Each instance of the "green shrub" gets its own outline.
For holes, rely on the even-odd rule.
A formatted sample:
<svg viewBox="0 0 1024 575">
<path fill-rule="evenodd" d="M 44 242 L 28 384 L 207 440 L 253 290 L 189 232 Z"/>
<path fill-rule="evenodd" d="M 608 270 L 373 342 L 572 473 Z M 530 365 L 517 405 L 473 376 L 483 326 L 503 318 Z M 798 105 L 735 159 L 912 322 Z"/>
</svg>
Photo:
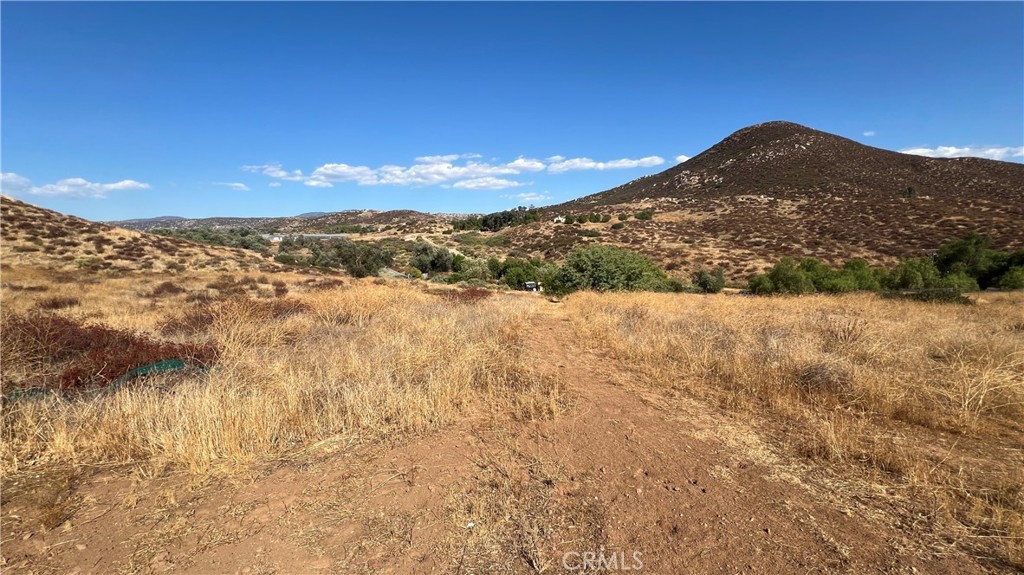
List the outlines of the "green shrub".
<svg viewBox="0 0 1024 575">
<path fill-rule="evenodd" d="M 873 270 L 869 267 L 866 261 L 862 259 L 856 258 L 844 262 L 842 269 L 842 274 L 852 279 L 856 286 L 857 290 L 877 291 L 882 288 L 879 279 L 879 272 L 884 272 L 884 269 Z"/>
<path fill-rule="evenodd" d="M 608 214 L 602 214 L 600 217 L 600 222 L 605 223 L 610 221 L 612 217 Z"/>
<path fill-rule="evenodd" d="M 724 270 L 719 266 L 713 271 L 709 271 L 705 269 L 701 268 L 693 275 L 692 282 L 695 288 L 704 293 L 720 293 L 725 286 Z"/>
<path fill-rule="evenodd" d="M 653 211 L 640 211 L 635 214 L 635 218 L 638 220 L 653 220 Z"/>
<path fill-rule="evenodd" d="M 588 219 L 587 216 L 581 215 L 576 218 L 576 222 L 580 224 L 582 224 L 587 223 Z"/>
<path fill-rule="evenodd" d="M 600 214 L 593 213 L 588 216 L 589 221 L 592 223 L 598 223 L 602 220 Z"/>
<path fill-rule="evenodd" d="M 455 260 L 454 254 L 449 250 L 441 246 L 435 246 L 424 241 L 419 241 L 415 246 L 412 251 L 411 265 L 425 273 L 434 272 L 445 272 L 452 271 Z"/>
<path fill-rule="evenodd" d="M 629 214 L 623 213 L 619 213 L 617 217 L 620 222 L 628 220 L 629 216 Z"/>
<path fill-rule="evenodd" d="M 748 288 L 751 292 L 757 295 L 769 295 L 775 293 L 775 288 L 770 278 L 765 274 L 761 274 L 756 276 L 749 281 Z"/>
<path fill-rule="evenodd" d="M 645 256 L 627 249 L 610 246 L 593 245 L 574 249 L 567 258 L 558 277 L 559 287 L 567 290 L 590 289 L 601 291 L 639 290 L 652 291 L 669 291 L 672 287 L 666 274 Z"/>
<path fill-rule="evenodd" d="M 796 295 L 815 292 L 815 287 L 810 274 L 800 267 L 792 258 L 784 257 L 763 276 L 758 276 L 750 281 L 749 288 L 753 293 L 761 295 L 774 294 L 791 294 Z"/>
<path fill-rule="evenodd" d="M 1019 289 L 1024 289 L 1024 266 L 1015 266 L 1011 268 L 999 278 L 998 287 L 1002 289 L 1012 290 Z"/>
<path fill-rule="evenodd" d="M 956 271 L 958 272 L 948 274 L 939 280 L 938 287 L 943 288 L 950 288 L 960 292 L 968 292 L 979 291 L 979 286 L 976 280 L 963 271 Z"/>
<path fill-rule="evenodd" d="M 933 262 L 926 258 L 913 258 L 903 260 L 888 273 L 883 282 L 883 287 L 894 290 L 917 290 L 940 287 L 941 274 Z"/>
<path fill-rule="evenodd" d="M 612 225 L 611 228 L 613 230 L 617 230 L 622 229 L 626 226 L 623 223 L 619 222 Z"/>
</svg>

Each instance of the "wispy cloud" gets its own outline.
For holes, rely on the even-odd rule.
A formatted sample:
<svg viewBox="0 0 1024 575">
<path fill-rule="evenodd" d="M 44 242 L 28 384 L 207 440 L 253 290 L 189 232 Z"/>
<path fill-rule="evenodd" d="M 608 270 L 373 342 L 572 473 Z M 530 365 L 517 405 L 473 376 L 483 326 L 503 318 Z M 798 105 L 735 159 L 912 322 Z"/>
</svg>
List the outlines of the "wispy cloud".
<svg viewBox="0 0 1024 575">
<path fill-rule="evenodd" d="M 243 170 L 254 173 L 259 173 L 274 178 L 289 181 L 302 181 L 304 178 L 301 170 L 285 171 L 280 163 L 271 163 L 273 164 L 253 165 L 247 165 L 242 167 Z"/>
<path fill-rule="evenodd" d="M 686 155 L 679 155 L 675 157 L 675 160 L 677 164 L 682 163 L 690 159 L 690 157 Z"/>
<path fill-rule="evenodd" d="M 872 130 L 868 130 L 863 132 L 863 136 L 868 137 L 872 137 L 876 135 L 876 132 Z"/>
<path fill-rule="evenodd" d="M 903 153 L 936 158 L 971 157 L 977 157 L 995 160 L 1008 161 L 1018 158 L 1024 158 L 1024 146 L 1014 147 L 973 147 L 939 146 L 934 148 L 922 147 L 899 150 Z"/>
<path fill-rule="evenodd" d="M 262 174 L 279 181 L 296 181 L 312 187 L 329 188 L 341 183 L 352 183 L 365 186 L 389 185 L 396 186 L 441 186 L 459 189 L 504 189 L 528 184 L 509 178 L 517 175 L 545 171 L 555 174 L 573 170 L 606 170 L 658 166 L 666 161 L 657 155 L 636 159 L 627 158 L 601 162 L 585 158 L 567 159 L 563 156 L 552 156 L 544 160 L 522 156 L 508 162 L 480 161 L 481 154 L 446 154 L 415 157 L 411 166 L 385 165 L 378 167 L 340 163 L 328 163 L 315 168 L 307 177 L 300 169 L 288 170 L 278 163 L 242 166 L 243 171 Z"/>
<path fill-rule="evenodd" d="M 547 168 L 550 173 L 560 173 L 572 170 L 598 170 L 623 169 L 641 167 L 651 167 L 663 164 L 665 160 L 658 156 L 650 156 L 638 159 L 630 159 L 626 158 L 604 162 L 598 162 L 586 157 L 567 159 L 552 162 Z"/>
<path fill-rule="evenodd" d="M 535 159 L 525 158 L 521 156 L 506 165 L 509 167 L 523 171 L 532 172 L 544 170 L 546 166 L 542 161 Z"/>
<path fill-rule="evenodd" d="M 273 181 L 268 183 L 268 187 L 276 188 L 277 187 L 281 187 L 281 182 Z"/>
<path fill-rule="evenodd" d="M 521 182 L 505 179 L 487 176 L 457 182 L 452 185 L 452 188 L 460 189 L 481 190 L 497 190 L 528 185 Z"/>
<path fill-rule="evenodd" d="M 214 182 L 214 185 L 225 186 L 237 191 L 251 191 L 250 187 L 243 183 L 235 182 Z"/>
<path fill-rule="evenodd" d="M 546 195 L 534 192 L 524 192 L 524 193 L 505 195 L 503 197 L 516 200 L 522 203 L 539 203 L 551 199 L 551 196 Z"/>
<path fill-rule="evenodd" d="M 33 185 L 29 179 L 14 173 L 3 173 L 0 179 L 0 187 L 3 193 L 14 195 L 34 195 L 58 197 L 95 198 L 105 198 L 107 193 L 113 191 L 128 191 L 150 189 L 149 184 L 133 180 L 123 180 L 111 183 L 101 183 L 91 182 L 82 178 L 69 178 L 60 180 L 54 183 L 39 186 Z"/>
</svg>

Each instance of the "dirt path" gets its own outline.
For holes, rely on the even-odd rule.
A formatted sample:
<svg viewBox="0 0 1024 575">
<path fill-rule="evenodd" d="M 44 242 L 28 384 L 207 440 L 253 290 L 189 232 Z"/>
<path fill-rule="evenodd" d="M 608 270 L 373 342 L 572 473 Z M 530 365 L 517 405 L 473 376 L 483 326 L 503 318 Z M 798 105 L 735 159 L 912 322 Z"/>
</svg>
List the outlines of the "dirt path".
<svg viewBox="0 0 1024 575">
<path fill-rule="evenodd" d="M 556 420 L 510 425 L 481 420 L 392 446 L 357 447 L 328 441 L 254 470 L 247 476 L 196 481 L 177 473 L 149 479 L 125 469 L 69 470 L 62 476 L 23 474 L 5 485 L 2 561 L 5 573 L 546 573 L 581 572 L 586 555 L 604 556 L 607 573 L 983 573 L 976 561 L 955 553 L 937 554 L 902 533 L 875 502 L 846 502 L 762 443 L 748 425 L 688 400 L 664 397 L 634 385 L 628 372 L 576 342 L 571 323 L 558 304 L 540 304 L 527 356 L 547 375 L 562 379 L 574 394 L 571 407 Z M 53 528 L 40 531 L 35 513 L 58 501 L 69 502 L 67 515 L 49 519 Z"/>
</svg>

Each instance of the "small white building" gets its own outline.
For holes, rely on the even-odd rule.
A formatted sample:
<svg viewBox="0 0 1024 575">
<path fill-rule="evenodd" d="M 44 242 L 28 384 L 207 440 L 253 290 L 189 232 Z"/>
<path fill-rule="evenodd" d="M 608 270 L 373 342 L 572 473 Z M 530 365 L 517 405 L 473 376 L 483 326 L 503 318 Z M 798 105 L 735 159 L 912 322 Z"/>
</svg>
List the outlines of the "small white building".
<svg viewBox="0 0 1024 575">
<path fill-rule="evenodd" d="M 553 223 L 560 224 L 561 224 L 565 223 L 566 219 L 564 216 L 558 215 L 560 216 L 555 216 L 553 219 Z"/>
</svg>

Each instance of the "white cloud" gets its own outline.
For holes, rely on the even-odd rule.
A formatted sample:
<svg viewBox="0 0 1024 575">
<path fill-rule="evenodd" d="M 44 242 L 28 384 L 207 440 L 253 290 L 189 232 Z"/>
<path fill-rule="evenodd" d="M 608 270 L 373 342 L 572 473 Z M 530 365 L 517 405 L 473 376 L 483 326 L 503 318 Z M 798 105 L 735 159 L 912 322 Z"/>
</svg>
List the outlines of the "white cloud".
<svg viewBox="0 0 1024 575">
<path fill-rule="evenodd" d="M 281 187 L 282 184 L 281 183 L 276 181 L 273 181 L 268 184 L 268 187 L 276 188 L 277 187 Z"/>
<path fill-rule="evenodd" d="M 551 199 L 551 196 L 533 192 L 525 192 L 523 193 L 502 196 L 503 197 L 516 200 L 523 203 L 539 203 Z"/>
<path fill-rule="evenodd" d="M 246 184 L 237 182 L 214 182 L 215 185 L 225 186 L 237 191 L 250 191 L 250 188 Z"/>
<path fill-rule="evenodd" d="M 105 198 L 107 193 L 111 191 L 125 191 L 149 189 L 149 184 L 132 180 L 123 180 L 111 183 L 99 183 L 91 182 L 82 178 L 69 178 L 60 180 L 54 183 L 37 186 L 32 185 L 29 179 L 14 173 L 3 173 L 0 182 L 0 187 L 4 193 L 15 194 L 23 194 L 62 197 L 95 198 Z"/>
<path fill-rule="evenodd" d="M 272 163 L 274 164 L 252 165 L 247 165 L 242 167 L 243 170 L 254 173 L 261 173 L 273 178 L 289 181 L 300 181 L 304 179 L 301 170 L 294 170 L 290 172 L 283 169 L 280 163 Z"/>
<path fill-rule="evenodd" d="M 316 187 L 332 187 L 330 182 L 356 182 L 360 184 L 371 184 L 375 183 L 376 176 L 374 170 L 365 166 L 353 166 L 342 163 L 335 163 L 331 164 L 326 164 L 314 170 L 310 178 L 305 181 L 305 185 Z"/>
<path fill-rule="evenodd" d="M 5 173 L 0 174 L 0 191 L 5 194 L 12 195 L 16 195 L 24 193 L 28 193 L 32 186 L 30 180 L 13 172 Z"/>
<path fill-rule="evenodd" d="M 690 159 L 690 157 L 685 155 L 679 155 L 675 157 L 677 164 L 682 163 Z"/>
<path fill-rule="evenodd" d="M 307 186 L 323 188 L 330 188 L 334 186 L 330 182 L 323 180 L 314 179 L 310 179 L 303 183 Z"/>
<path fill-rule="evenodd" d="M 1013 158 L 1024 158 L 1024 146 L 1016 147 L 973 147 L 940 146 L 933 148 L 922 147 L 899 150 L 903 153 L 936 158 L 971 157 L 976 157 L 996 160 L 1007 161 Z"/>
<path fill-rule="evenodd" d="M 483 190 L 497 190 L 527 185 L 523 183 L 511 180 L 488 176 L 459 181 L 451 186 L 458 189 Z"/>
<path fill-rule="evenodd" d="M 426 164 L 445 163 L 452 162 L 461 158 L 460 154 L 452 154 L 450 155 L 440 155 L 416 157 L 414 161 L 418 163 L 428 163 Z"/>
<path fill-rule="evenodd" d="M 564 159 L 560 161 L 556 161 L 548 165 L 548 171 L 552 173 L 560 173 L 572 170 L 595 170 L 624 169 L 640 167 L 650 167 L 663 164 L 665 160 L 658 156 L 649 156 L 638 159 L 621 159 L 604 162 L 598 162 L 586 157 L 580 158 Z"/>
<path fill-rule="evenodd" d="M 541 160 L 526 158 L 520 156 L 515 160 L 506 164 L 506 166 L 524 171 L 540 171 L 545 169 L 545 165 Z"/>
<path fill-rule="evenodd" d="M 605 162 L 598 162 L 585 158 L 566 159 L 562 156 L 553 156 L 543 160 L 521 156 L 510 162 L 480 161 L 481 154 L 448 154 L 416 157 L 410 166 L 384 165 L 376 168 L 364 165 L 352 165 L 344 163 L 330 163 L 319 166 L 307 177 L 301 170 L 286 170 L 279 163 L 242 166 L 243 170 L 262 174 L 278 180 L 299 181 L 310 187 L 330 188 L 337 183 L 351 183 L 368 186 L 382 185 L 405 186 L 439 186 L 463 189 L 503 189 L 527 184 L 507 178 L 511 176 L 547 170 L 551 173 L 590 169 L 601 170 L 656 166 L 665 162 L 664 158 L 653 156 L 637 159 L 622 159 Z"/>
<path fill-rule="evenodd" d="M 863 136 L 868 137 L 872 137 L 876 135 L 876 132 L 872 130 L 868 130 L 863 132 Z"/>
</svg>

